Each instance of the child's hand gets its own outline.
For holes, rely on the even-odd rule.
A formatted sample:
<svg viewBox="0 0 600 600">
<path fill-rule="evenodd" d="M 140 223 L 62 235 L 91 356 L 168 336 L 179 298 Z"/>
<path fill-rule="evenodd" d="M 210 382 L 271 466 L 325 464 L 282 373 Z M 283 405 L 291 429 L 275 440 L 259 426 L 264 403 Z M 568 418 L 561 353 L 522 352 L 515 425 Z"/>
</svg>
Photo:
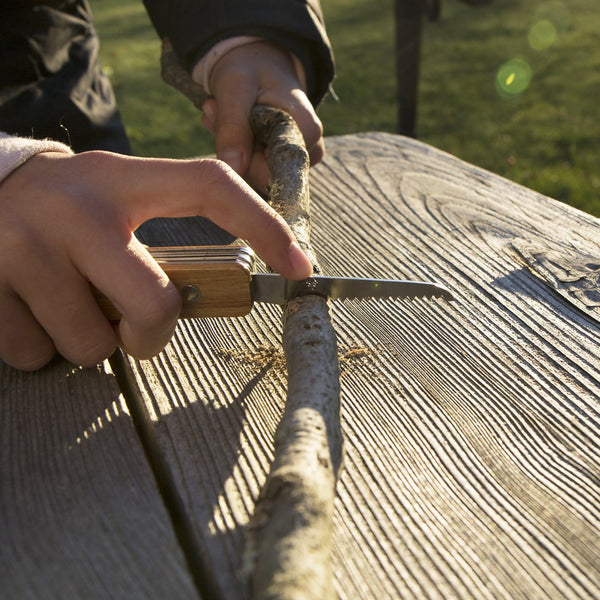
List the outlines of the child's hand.
<svg viewBox="0 0 600 600">
<path fill-rule="evenodd" d="M 203 124 L 215 137 L 217 157 L 227 163 L 256 189 L 263 191 L 269 180 L 269 173 L 262 149 L 256 148 L 248 120 L 251 109 L 258 103 L 286 110 L 295 120 L 303 134 L 312 165 L 319 162 L 324 154 L 324 146 L 322 125 L 298 78 L 289 54 L 266 42 L 255 42 L 235 48 L 224 55 L 213 68 L 210 79 L 210 87 L 213 97 L 204 104 Z"/>
<path fill-rule="evenodd" d="M 179 293 L 133 233 L 140 224 L 153 217 L 205 216 L 234 235 L 246 239 L 271 267 L 290 278 L 302 279 L 311 275 L 311 264 L 299 248 L 285 222 L 224 163 L 214 160 L 176 160 L 131 158 L 104 152 L 90 152 L 72 156 L 48 151 L 32 158 L 0 183 L 0 358 L 19 369 L 37 369 L 49 361 L 56 351 L 75 363 L 92 366 L 110 355 L 118 344 L 139 359 L 157 354 L 168 342 L 173 332 L 180 307 Z M 116 327 L 105 318 L 92 295 L 92 285 L 108 297 L 124 317 Z"/>
</svg>

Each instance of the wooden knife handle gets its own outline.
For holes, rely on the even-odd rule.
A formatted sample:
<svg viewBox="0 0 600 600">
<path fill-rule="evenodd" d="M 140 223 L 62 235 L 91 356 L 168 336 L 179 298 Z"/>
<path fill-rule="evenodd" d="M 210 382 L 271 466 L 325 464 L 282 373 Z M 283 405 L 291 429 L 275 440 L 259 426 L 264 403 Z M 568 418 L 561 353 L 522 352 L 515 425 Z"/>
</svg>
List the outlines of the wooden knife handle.
<svg viewBox="0 0 600 600">
<path fill-rule="evenodd" d="M 212 317 L 227 317 L 242 316 L 249 313 L 252 307 L 251 284 L 252 269 L 254 264 L 254 254 L 249 248 L 228 246 L 188 246 L 184 247 L 152 247 L 148 249 L 180 292 L 182 297 L 182 309 L 179 318 Z M 97 300 L 105 315 L 111 320 L 119 320 L 121 315 L 108 298 L 96 291 Z"/>
</svg>

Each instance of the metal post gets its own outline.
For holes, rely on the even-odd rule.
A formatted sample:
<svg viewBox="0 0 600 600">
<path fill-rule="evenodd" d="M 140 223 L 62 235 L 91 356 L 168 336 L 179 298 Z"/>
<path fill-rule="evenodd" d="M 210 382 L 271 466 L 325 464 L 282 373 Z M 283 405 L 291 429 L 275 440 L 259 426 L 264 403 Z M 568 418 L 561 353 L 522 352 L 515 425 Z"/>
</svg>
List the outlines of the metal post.
<svg viewBox="0 0 600 600">
<path fill-rule="evenodd" d="M 422 0 L 395 0 L 395 17 L 396 21 L 395 34 L 396 64 L 397 97 L 398 109 L 397 117 L 398 121 L 397 129 L 398 133 L 411 137 L 416 137 L 416 121 L 421 35 L 423 16 Z"/>
</svg>

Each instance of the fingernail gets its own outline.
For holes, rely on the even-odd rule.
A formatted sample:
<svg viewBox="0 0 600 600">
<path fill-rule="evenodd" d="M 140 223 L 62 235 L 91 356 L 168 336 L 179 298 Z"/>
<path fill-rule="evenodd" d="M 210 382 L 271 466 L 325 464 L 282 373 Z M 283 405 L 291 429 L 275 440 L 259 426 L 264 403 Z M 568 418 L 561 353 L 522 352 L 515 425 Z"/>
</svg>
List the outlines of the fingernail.
<svg viewBox="0 0 600 600">
<path fill-rule="evenodd" d="M 313 271 L 312 264 L 297 242 L 293 242 L 290 246 L 288 253 L 288 260 L 294 276 L 301 280 L 311 276 Z"/>
<path fill-rule="evenodd" d="M 242 157 L 242 153 L 236 150 L 225 150 L 220 154 L 219 158 L 225 162 L 233 169 L 239 174 L 241 174 L 243 165 Z"/>
</svg>

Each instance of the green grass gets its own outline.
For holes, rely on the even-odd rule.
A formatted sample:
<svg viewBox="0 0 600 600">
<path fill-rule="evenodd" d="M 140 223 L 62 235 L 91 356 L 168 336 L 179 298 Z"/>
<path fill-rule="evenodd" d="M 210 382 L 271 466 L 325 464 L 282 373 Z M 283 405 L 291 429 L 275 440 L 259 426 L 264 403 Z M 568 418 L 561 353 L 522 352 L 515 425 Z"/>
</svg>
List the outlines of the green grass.
<svg viewBox="0 0 600 600">
<path fill-rule="evenodd" d="M 444 0 L 439 22 L 424 24 L 419 95 L 418 137 L 434 146 L 600 217 L 600 109 L 600 11 L 596 10 L 597 0 L 496 0 L 488 6 L 474 8 L 453 0 Z M 161 82 L 158 67 L 159 44 L 140 0 L 91 0 L 102 43 L 101 61 L 111 77 L 126 126 L 136 154 L 183 157 L 214 152 L 211 137 L 203 130 L 197 111 L 184 99 Z M 321 0 L 335 52 L 338 72 L 334 87 L 339 100 L 329 96 L 319 109 L 327 135 L 373 130 L 396 131 L 393 0 Z M 520 58 L 530 66 L 531 80 L 522 93 L 509 97 L 498 92 L 496 81 L 499 68 L 512 58 Z M 554 22 L 556 33 L 553 43 L 542 49 L 533 50 L 527 39 L 532 25 L 542 17 Z M 515 88 L 519 82 L 510 68 L 504 80 Z"/>
</svg>

